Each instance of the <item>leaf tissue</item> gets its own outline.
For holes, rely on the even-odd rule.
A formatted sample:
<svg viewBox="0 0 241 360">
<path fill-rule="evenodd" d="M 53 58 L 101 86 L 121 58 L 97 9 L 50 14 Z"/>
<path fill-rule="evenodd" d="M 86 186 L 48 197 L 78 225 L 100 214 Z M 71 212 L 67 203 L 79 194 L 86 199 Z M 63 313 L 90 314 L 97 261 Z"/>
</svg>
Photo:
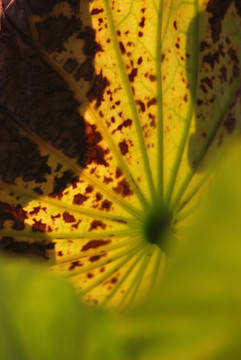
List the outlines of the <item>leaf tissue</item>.
<svg viewBox="0 0 241 360">
<path fill-rule="evenodd" d="M 208 0 L 92 0 L 45 1 L 35 0 L 2 0 L 1 4 L 0 55 L 0 249 L 9 254 L 19 253 L 31 259 L 44 261 L 55 271 L 71 277 L 80 295 L 88 302 L 122 307 L 132 303 L 135 298 L 151 289 L 161 276 L 172 255 L 173 248 L 181 241 L 192 214 L 199 201 L 211 172 L 211 159 L 240 132 L 241 94 L 240 90 L 241 34 L 241 1 Z"/>
</svg>

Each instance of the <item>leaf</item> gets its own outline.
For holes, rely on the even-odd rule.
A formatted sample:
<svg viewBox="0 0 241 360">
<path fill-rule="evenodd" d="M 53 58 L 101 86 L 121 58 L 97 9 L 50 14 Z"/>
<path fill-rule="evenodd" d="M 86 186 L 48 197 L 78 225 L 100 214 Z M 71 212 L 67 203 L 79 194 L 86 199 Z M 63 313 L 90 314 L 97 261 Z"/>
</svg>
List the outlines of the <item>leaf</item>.
<svg viewBox="0 0 241 360">
<path fill-rule="evenodd" d="M 173 246 L 182 239 L 184 231 L 190 221 L 190 214 L 198 203 L 212 168 L 210 161 L 219 150 L 232 141 L 239 131 L 240 113 L 241 9 L 238 1 L 192 1 L 187 3 L 180 0 L 160 1 L 130 1 L 114 2 L 106 0 L 82 1 L 73 0 L 48 2 L 15 0 L 2 2 L 1 20 L 1 123 L 0 163 L 1 175 L 1 247 L 8 252 L 23 252 L 47 261 L 54 271 L 65 273 L 73 279 L 80 294 L 90 302 L 123 306 L 133 302 L 137 295 L 148 292 L 162 275 Z"/>
<path fill-rule="evenodd" d="M 239 358 L 241 353 L 240 338 L 241 328 L 240 324 L 241 306 L 240 275 L 241 271 L 240 216 L 241 198 L 240 183 L 241 169 L 235 165 L 240 162 L 241 156 L 240 144 L 225 157 L 217 178 L 214 182 L 203 205 L 198 211 L 198 215 L 190 230 L 189 238 L 176 257 L 173 267 L 169 271 L 160 287 L 153 296 L 140 304 L 132 311 L 116 318 L 116 330 L 125 342 L 132 359 L 155 359 L 172 360 L 177 359 L 194 360 L 205 359 L 209 360 Z"/>
<path fill-rule="evenodd" d="M 86 340 L 84 330 L 80 325 L 81 320 L 86 317 L 85 313 L 81 308 L 75 293 L 69 283 L 60 278 L 52 276 L 45 270 L 11 262 L 1 259 L 0 270 L 0 286 L 1 292 L 0 305 L 0 331 L 1 357 L 7 360 L 22 359 L 68 359 L 72 357 L 77 359 L 81 359 L 81 348 Z"/>
<path fill-rule="evenodd" d="M 50 275 L 47 269 L 37 266 L 33 267 L 23 262 L 10 261 L 1 257 L 0 262 L 0 343 L 1 347 L 0 354 L 4 360 L 30 360 L 55 359 L 64 360 L 70 358 L 92 360 L 99 359 L 100 354 L 107 360 L 113 359 L 118 360 L 124 358 L 122 345 L 112 330 L 108 313 L 101 309 L 91 308 L 85 304 L 80 304 L 76 293 L 68 281 L 54 274 Z"/>
</svg>

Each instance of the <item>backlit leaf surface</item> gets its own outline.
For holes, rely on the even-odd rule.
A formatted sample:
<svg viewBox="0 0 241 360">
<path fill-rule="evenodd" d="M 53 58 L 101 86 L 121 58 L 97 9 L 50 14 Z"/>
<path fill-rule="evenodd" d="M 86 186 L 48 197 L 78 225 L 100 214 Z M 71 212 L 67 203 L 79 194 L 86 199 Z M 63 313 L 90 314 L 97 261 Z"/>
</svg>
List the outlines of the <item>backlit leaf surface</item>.
<svg viewBox="0 0 241 360">
<path fill-rule="evenodd" d="M 168 243 L 181 238 L 190 214 L 198 203 L 203 186 L 210 173 L 209 159 L 226 143 L 231 141 L 239 130 L 240 116 L 241 7 L 239 1 L 195 1 L 185 2 L 181 0 L 144 1 L 110 1 L 106 0 L 82 1 L 73 0 L 65 1 L 2 1 L 0 47 L 0 110 L 0 170 L 1 174 L 0 207 L 1 247 L 8 252 L 20 252 L 47 260 L 54 271 L 62 272 L 73 279 L 81 295 L 93 303 L 109 303 L 122 306 L 133 301 L 137 294 L 148 291 L 162 274 L 168 259 Z"/>
</svg>

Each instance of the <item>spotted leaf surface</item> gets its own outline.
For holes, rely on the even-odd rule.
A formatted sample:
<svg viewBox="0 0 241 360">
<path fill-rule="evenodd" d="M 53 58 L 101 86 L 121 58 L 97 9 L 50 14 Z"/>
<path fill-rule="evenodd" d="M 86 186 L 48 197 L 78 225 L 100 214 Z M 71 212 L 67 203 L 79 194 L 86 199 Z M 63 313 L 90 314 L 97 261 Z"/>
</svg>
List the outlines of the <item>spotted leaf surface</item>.
<svg viewBox="0 0 241 360">
<path fill-rule="evenodd" d="M 0 221 L 1 249 L 10 254 L 19 253 L 46 261 L 53 271 L 63 273 L 74 281 L 81 296 L 89 302 L 125 306 L 141 294 L 149 291 L 162 275 L 170 256 L 170 247 L 182 237 L 182 230 L 198 201 L 212 169 L 209 162 L 239 131 L 240 115 L 241 7 L 239 1 L 197 1 L 184 2 L 180 0 L 145 1 L 71 0 L 67 1 L 7 0 L 1 2 L 0 67 Z"/>
</svg>

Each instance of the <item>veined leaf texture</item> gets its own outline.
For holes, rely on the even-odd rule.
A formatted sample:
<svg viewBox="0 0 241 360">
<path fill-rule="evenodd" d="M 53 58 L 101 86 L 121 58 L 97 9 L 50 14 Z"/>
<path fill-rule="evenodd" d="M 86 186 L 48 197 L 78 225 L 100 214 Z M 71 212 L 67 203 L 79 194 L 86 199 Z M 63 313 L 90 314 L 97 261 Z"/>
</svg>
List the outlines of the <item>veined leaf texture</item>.
<svg viewBox="0 0 241 360">
<path fill-rule="evenodd" d="M 169 244 L 180 241 L 189 216 L 197 205 L 211 169 L 209 161 L 228 142 L 232 141 L 240 130 L 241 96 L 240 88 L 241 36 L 241 1 L 194 0 L 187 2 L 180 0 L 80 0 L 59 1 L 21 0 L 1 1 L 0 64 L 0 248 L 9 254 L 16 253 L 46 261 L 52 270 L 70 276 L 81 296 L 93 304 L 108 304 L 121 307 L 130 304 L 141 294 L 149 291 L 162 275 L 169 260 Z"/>
</svg>

